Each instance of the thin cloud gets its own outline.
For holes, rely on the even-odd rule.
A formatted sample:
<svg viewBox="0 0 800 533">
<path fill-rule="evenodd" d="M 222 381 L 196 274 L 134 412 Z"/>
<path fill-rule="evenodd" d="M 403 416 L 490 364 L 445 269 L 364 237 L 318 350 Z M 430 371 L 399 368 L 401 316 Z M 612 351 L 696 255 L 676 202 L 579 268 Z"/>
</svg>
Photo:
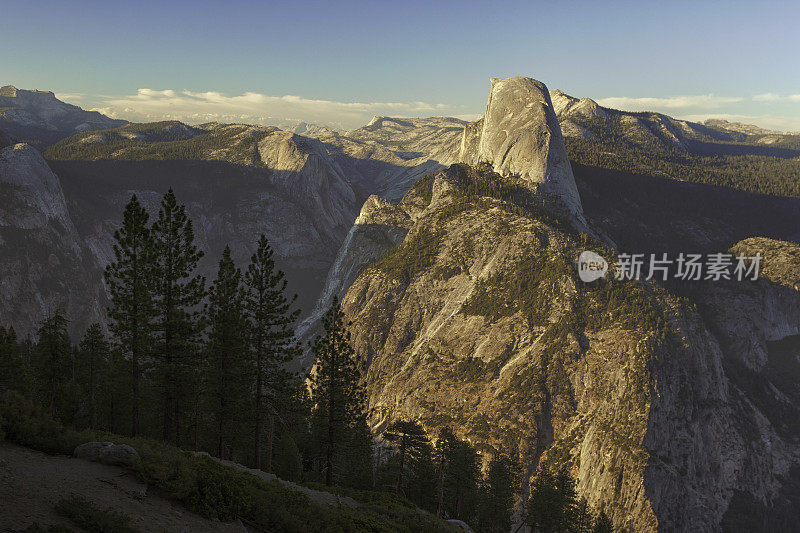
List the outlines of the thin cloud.
<svg viewBox="0 0 800 533">
<path fill-rule="evenodd" d="M 596 100 L 601 105 L 607 107 L 629 111 L 650 111 L 660 109 L 703 108 L 717 108 L 723 105 L 740 102 L 744 99 L 740 97 L 727 97 L 717 96 L 713 94 L 707 94 L 705 95 L 693 95 L 666 97 L 609 97 Z"/>
<path fill-rule="evenodd" d="M 295 95 L 276 96 L 253 92 L 231 96 L 215 91 L 199 91 L 141 88 L 131 95 L 98 97 L 93 109 L 115 118 L 122 118 L 134 121 L 146 121 L 170 119 L 196 123 L 214 121 L 233 121 L 260 124 L 278 124 L 288 122 L 308 122 L 321 123 L 349 129 L 366 124 L 374 115 L 413 116 L 423 116 L 453 114 L 462 115 L 464 110 L 457 106 L 419 102 L 339 102 L 330 100 L 310 99 Z"/>
<path fill-rule="evenodd" d="M 722 119 L 731 122 L 740 122 L 748 124 L 752 124 L 766 129 L 784 132 L 800 132 L 800 117 L 783 117 L 771 115 L 755 115 L 741 114 L 719 113 L 715 114 L 696 114 L 684 115 L 677 118 L 694 122 L 701 122 L 707 119 Z"/>
<path fill-rule="evenodd" d="M 56 98 L 63 101 L 78 101 L 86 99 L 87 95 L 83 93 L 55 93 Z"/>
<path fill-rule="evenodd" d="M 774 93 L 765 93 L 763 94 L 755 95 L 753 98 L 754 101 L 765 102 L 779 102 L 783 101 L 796 102 L 800 102 L 800 94 L 786 95 L 781 95 Z"/>
<path fill-rule="evenodd" d="M 766 93 L 753 96 L 753 101 L 766 102 L 780 101 L 782 98 L 780 95 L 773 93 Z"/>
</svg>

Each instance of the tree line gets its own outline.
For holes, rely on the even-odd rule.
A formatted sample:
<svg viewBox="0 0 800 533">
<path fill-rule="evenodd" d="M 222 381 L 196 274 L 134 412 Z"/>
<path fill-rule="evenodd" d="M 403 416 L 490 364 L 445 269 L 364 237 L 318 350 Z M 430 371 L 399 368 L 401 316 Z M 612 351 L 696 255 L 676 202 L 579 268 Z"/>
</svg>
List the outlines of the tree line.
<svg viewBox="0 0 800 533">
<path fill-rule="evenodd" d="M 289 371 L 288 363 L 303 351 L 293 329 L 300 312 L 295 305 L 297 296 L 288 294 L 286 275 L 278 268 L 268 240 L 262 234 L 245 269 L 236 265 L 227 246 L 221 254 L 215 279 L 209 284 L 196 271 L 203 252 L 196 246 L 192 222 L 171 189 L 164 196 L 153 222 L 135 195 L 125 207 L 120 228 L 114 234 L 114 259 L 104 271 L 110 302 L 107 331 L 100 323 L 92 324 L 75 346 L 69 337 L 67 319 L 59 309 L 43 320 L 34 339 L 19 339 L 13 329 L 0 327 L 0 389 L 16 390 L 44 407 L 54 419 L 75 428 L 159 439 L 185 449 L 201 451 L 324 489 L 390 492 L 443 518 L 463 519 L 478 531 L 509 531 L 519 493 L 521 467 L 508 455 L 494 454 L 485 462 L 470 442 L 460 439 L 449 426 L 430 436 L 417 420 L 397 420 L 374 435 L 367 424 L 367 405 L 360 364 L 350 338 L 349 325 L 336 299 L 323 318 L 321 332 L 307 346 L 316 364 L 307 376 Z M 594 516 L 584 502 L 576 501 L 574 484 L 567 474 L 550 475 L 543 469 L 532 485 L 530 499 L 521 514 L 525 522 L 543 531 L 612 531 L 606 515 Z"/>
<path fill-rule="evenodd" d="M 708 153 L 670 149 L 655 140 L 643 141 L 642 147 L 633 144 L 618 132 L 622 130 L 603 126 L 599 123 L 591 123 L 591 127 L 601 140 L 575 137 L 565 137 L 565 144 L 570 161 L 586 166 L 614 170 L 630 174 L 673 179 L 690 182 L 732 188 L 759 194 L 790 197 L 800 197 L 800 184 L 797 179 L 800 168 L 800 158 L 773 155 L 769 155 L 769 147 L 748 145 L 729 145 L 722 143 L 706 143 L 710 148 Z M 767 153 L 759 153 L 760 149 Z"/>
</svg>

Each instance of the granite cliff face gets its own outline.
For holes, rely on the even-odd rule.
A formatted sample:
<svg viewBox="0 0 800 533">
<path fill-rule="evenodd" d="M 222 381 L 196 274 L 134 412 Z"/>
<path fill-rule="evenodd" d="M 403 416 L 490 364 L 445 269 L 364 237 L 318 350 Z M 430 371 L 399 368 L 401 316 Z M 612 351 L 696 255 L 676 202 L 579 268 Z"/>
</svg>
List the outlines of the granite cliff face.
<svg viewBox="0 0 800 533">
<path fill-rule="evenodd" d="M 363 270 L 393 248 L 401 243 L 412 223 L 411 217 L 405 209 L 392 204 L 374 194 L 368 198 L 354 224 L 348 233 L 327 275 L 323 289 L 311 313 L 297 328 L 297 336 L 303 340 L 309 340 L 317 331 L 318 324 L 324 314 L 329 308 L 334 297 L 341 300 L 347 290 Z M 298 368 L 309 368 L 313 364 L 310 353 L 306 353 L 302 359 L 296 362 Z"/>
<path fill-rule="evenodd" d="M 497 197 L 470 194 L 469 181 L 455 169 L 448 175 L 440 172 L 433 181 L 431 198 L 400 246 L 366 270 L 348 290 L 342 305 L 354 325 L 354 342 L 364 361 L 374 428 L 380 430 L 399 417 L 419 419 L 430 432 L 449 424 L 489 455 L 501 449 L 518 453 L 530 476 L 543 454 L 563 462 L 584 448 L 587 457 L 578 463 L 576 473 L 593 506 L 602 503 L 616 508 L 619 523 L 645 530 L 657 521 L 642 489 L 647 453 L 643 445 L 651 396 L 647 365 L 660 348 L 655 332 L 622 322 L 623 310 L 615 310 L 615 320 L 594 320 L 592 329 L 579 329 L 577 315 L 586 305 L 599 306 L 602 295 L 585 294 L 571 268 L 577 252 L 578 236 L 516 211 L 515 206 Z M 494 173 L 485 179 L 503 180 Z"/>
<path fill-rule="evenodd" d="M 101 319 L 104 296 L 98 270 L 91 259 L 91 254 L 84 246 L 72 220 L 60 182 L 36 149 L 26 144 L 20 143 L 0 149 L 0 188 L 3 200 L 0 204 L 0 262 L 2 294 L 0 298 L 0 315 L 6 324 L 13 324 L 22 335 L 30 332 L 31 327 L 59 306 L 73 316 L 81 316 L 87 323 Z"/>
<path fill-rule="evenodd" d="M 420 213 L 410 196 L 398 205 L 414 221 L 401 243 L 364 270 L 343 296 L 343 309 L 353 324 L 353 339 L 364 366 L 374 429 L 381 430 L 397 418 L 419 419 L 430 432 L 448 424 L 489 455 L 500 450 L 515 452 L 532 475 L 540 459 L 570 466 L 581 493 L 593 507 L 610 509 L 617 526 L 637 530 L 716 530 L 742 512 L 767 521 L 775 508 L 785 511 L 798 497 L 787 480 L 800 463 L 797 445 L 798 429 L 779 415 L 797 417 L 797 385 L 774 371 L 780 366 L 800 378 L 798 339 L 800 292 L 793 286 L 775 286 L 773 279 L 718 287 L 709 281 L 691 298 L 678 296 L 651 283 L 602 282 L 595 286 L 578 281 L 573 264 L 584 246 L 603 247 L 565 225 L 541 218 L 499 195 L 473 194 L 482 179 L 503 181 L 498 174 L 472 178 L 457 169 L 435 175 L 430 202 Z M 774 355 L 776 343 L 788 343 L 785 354 Z M 783 243 L 796 255 L 799 246 Z"/>
<path fill-rule="evenodd" d="M 562 138 L 561 131 L 547 88 L 544 84 L 530 78 L 518 77 L 505 79 L 492 78 L 489 96 L 484 117 L 478 121 L 470 124 L 464 130 L 460 151 L 460 161 L 474 166 L 486 162 L 499 174 L 517 176 L 532 187 L 540 197 L 555 204 L 569 216 L 582 222 L 582 207 Z"/>
<path fill-rule="evenodd" d="M 35 143 L 41 147 L 78 132 L 111 128 L 123 125 L 127 121 L 112 119 L 94 111 L 86 111 L 76 106 L 65 103 L 57 99 L 53 93 L 48 91 L 22 90 L 9 85 L 0 88 L 0 130 L 5 130 L 13 137 L 20 141 Z"/>
</svg>

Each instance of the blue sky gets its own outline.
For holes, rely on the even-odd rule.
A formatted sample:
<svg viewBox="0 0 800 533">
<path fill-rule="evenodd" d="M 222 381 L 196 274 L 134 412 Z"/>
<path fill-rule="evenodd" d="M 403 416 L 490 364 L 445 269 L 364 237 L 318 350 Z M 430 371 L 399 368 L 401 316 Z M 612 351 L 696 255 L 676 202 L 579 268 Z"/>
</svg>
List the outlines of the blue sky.
<svg viewBox="0 0 800 533">
<path fill-rule="evenodd" d="M 204 1 L 54 2 L 0 0 L 0 84 L 51 90 L 67 101 L 133 120 L 173 117 L 196 123 L 212 119 L 266 122 L 301 120 L 355 128 L 375 114 L 414 116 L 447 115 L 470 117 L 483 113 L 490 77 L 528 75 L 575 96 L 588 96 L 614 107 L 636 110 L 650 109 L 682 117 L 719 116 L 779 129 L 800 130 L 800 2 L 434 2 L 344 2 L 208 2 Z"/>
</svg>

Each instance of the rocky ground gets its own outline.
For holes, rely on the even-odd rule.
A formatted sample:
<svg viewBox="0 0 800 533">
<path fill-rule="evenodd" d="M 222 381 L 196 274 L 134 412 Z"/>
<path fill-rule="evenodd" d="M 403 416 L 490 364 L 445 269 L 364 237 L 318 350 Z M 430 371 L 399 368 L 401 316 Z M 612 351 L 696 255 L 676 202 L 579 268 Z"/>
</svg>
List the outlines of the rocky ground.
<svg viewBox="0 0 800 533">
<path fill-rule="evenodd" d="M 175 532 L 196 531 L 221 532 L 244 532 L 249 530 L 240 522 L 223 523 L 205 519 L 168 500 L 151 490 L 126 469 L 64 456 L 53 456 L 5 442 L 0 442 L 0 504 L 3 510 L 0 514 L 0 531 L 22 531 L 35 522 L 45 527 L 56 523 L 74 527 L 69 520 L 56 513 L 55 506 L 60 500 L 73 494 L 82 496 L 100 508 L 111 508 L 132 518 L 131 526 L 143 531 Z"/>
</svg>

